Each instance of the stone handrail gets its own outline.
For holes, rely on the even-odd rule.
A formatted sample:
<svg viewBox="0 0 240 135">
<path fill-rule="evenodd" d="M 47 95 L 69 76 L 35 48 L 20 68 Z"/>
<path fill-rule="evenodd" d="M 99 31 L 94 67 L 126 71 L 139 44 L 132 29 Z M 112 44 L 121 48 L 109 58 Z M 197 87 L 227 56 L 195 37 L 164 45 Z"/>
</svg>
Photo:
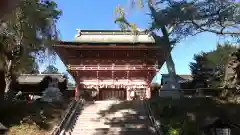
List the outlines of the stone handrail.
<svg viewBox="0 0 240 135">
<path fill-rule="evenodd" d="M 163 135 L 163 133 L 161 131 L 160 123 L 157 122 L 152 111 L 150 106 L 147 100 L 144 100 L 144 104 L 148 114 L 148 116 L 150 120 L 152 125 L 153 125 L 157 135 Z"/>
<path fill-rule="evenodd" d="M 80 99 L 77 101 L 73 99 L 70 104 L 69 104 L 64 116 L 60 122 L 54 129 L 51 133 L 51 135 L 59 135 L 64 134 L 65 131 L 71 120 L 75 113 L 77 108 L 79 105 L 80 104 L 82 103 L 82 99 Z"/>
<path fill-rule="evenodd" d="M 66 111 L 65 112 L 65 113 L 62 119 L 59 123 L 53 130 L 50 134 L 53 135 L 57 135 L 60 130 L 60 128 L 61 128 L 63 124 L 65 119 L 69 116 L 70 112 L 72 109 L 76 101 L 73 99 L 72 100 L 68 106 Z"/>
</svg>

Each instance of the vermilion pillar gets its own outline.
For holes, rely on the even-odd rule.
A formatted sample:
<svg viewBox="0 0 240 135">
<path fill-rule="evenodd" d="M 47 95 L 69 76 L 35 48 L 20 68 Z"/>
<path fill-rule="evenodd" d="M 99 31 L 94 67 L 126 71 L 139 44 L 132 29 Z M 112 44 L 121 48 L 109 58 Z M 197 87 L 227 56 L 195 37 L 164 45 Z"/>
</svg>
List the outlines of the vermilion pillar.
<svg viewBox="0 0 240 135">
<path fill-rule="evenodd" d="M 74 94 L 75 100 L 76 100 L 80 99 L 78 97 L 79 93 L 78 95 L 79 91 L 78 93 L 78 85 L 77 83 L 74 91 L 75 93 L 74 92 L 75 96 Z"/>
<path fill-rule="evenodd" d="M 147 88 L 146 89 L 146 98 L 149 99 L 151 98 L 151 91 L 149 87 Z"/>
<path fill-rule="evenodd" d="M 75 76 L 76 85 L 74 93 L 75 100 L 78 100 L 79 98 L 79 92 L 80 82 L 80 78 L 79 73 L 76 73 Z"/>
</svg>

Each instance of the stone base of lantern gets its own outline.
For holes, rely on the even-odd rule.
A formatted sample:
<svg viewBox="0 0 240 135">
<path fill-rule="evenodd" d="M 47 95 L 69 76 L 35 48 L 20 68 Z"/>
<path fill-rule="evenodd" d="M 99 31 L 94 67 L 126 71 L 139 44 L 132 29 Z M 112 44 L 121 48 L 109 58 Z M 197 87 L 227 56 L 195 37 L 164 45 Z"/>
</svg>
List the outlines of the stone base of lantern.
<svg viewBox="0 0 240 135">
<path fill-rule="evenodd" d="M 161 89 L 159 93 L 159 96 L 161 97 L 165 97 L 169 98 L 167 97 L 177 99 L 181 97 L 182 93 L 182 92 L 176 89 L 171 89 L 165 90 L 167 89 Z"/>
<path fill-rule="evenodd" d="M 180 85 L 176 82 L 172 80 L 168 80 L 165 84 L 164 83 L 161 89 L 160 88 L 159 96 L 162 97 L 169 97 L 176 98 L 180 98 L 182 94 L 182 91 L 180 91 L 179 86 Z"/>
</svg>

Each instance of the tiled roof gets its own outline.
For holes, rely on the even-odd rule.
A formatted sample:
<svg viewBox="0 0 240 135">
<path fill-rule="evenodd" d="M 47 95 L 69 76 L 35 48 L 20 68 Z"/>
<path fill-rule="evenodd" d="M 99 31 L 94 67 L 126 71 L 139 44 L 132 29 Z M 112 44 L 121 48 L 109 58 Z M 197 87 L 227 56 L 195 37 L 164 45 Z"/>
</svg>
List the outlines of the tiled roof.
<svg viewBox="0 0 240 135">
<path fill-rule="evenodd" d="M 192 76 L 193 75 L 185 75 L 181 74 L 183 75 L 177 75 L 177 79 L 179 83 L 182 83 L 190 81 L 193 79 Z M 167 74 L 162 74 L 162 79 L 165 80 L 163 79 L 168 78 L 169 75 Z"/>
<path fill-rule="evenodd" d="M 188 80 L 192 80 L 192 78 L 193 80 L 192 75 L 178 75 L 178 77 L 184 79 Z"/>
<path fill-rule="evenodd" d="M 1 132 L 3 130 L 8 130 L 7 126 L 6 128 L 1 122 L 0 124 L 0 128 Z"/>
<path fill-rule="evenodd" d="M 41 82 L 44 77 L 47 76 L 51 76 L 52 78 L 56 78 L 60 81 L 58 82 L 63 82 L 64 80 L 63 75 L 61 74 L 24 74 L 20 75 L 17 79 L 17 81 L 21 84 L 32 84 Z"/>
</svg>

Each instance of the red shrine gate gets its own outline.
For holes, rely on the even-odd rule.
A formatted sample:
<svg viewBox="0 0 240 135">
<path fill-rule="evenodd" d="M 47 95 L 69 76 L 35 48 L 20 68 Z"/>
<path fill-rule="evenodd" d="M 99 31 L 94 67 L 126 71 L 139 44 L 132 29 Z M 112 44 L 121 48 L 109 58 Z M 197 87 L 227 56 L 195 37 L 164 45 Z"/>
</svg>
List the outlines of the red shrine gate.
<svg viewBox="0 0 240 135">
<path fill-rule="evenodd" d="M 145 98 L 150 98 L 150 85 L 152 80 L 156 73 L 162 65 L 164 61 L 159 61 L 160 58 L 163 58 L 163 53 L 160 46 L 156 46 L 153 39 L 145 33 L 140 33 L 136 35 L 129 31 L 100 31 L 90 30 L 79 32 L 74 42 L 68 42 L 66 41 L 60 42 L 54 47 L 63 61 L 67 66 L 70 73 L 74 78 L 77 85 L 78 93 L 84 90 L 87 91 L 95 91 L 97 94 L 97 100 L 103 100 L 111 98 L 117 98 L 123 100 L 129 100 L 130 91 L 135 90 L 138 96 Z"/>
</svg>

